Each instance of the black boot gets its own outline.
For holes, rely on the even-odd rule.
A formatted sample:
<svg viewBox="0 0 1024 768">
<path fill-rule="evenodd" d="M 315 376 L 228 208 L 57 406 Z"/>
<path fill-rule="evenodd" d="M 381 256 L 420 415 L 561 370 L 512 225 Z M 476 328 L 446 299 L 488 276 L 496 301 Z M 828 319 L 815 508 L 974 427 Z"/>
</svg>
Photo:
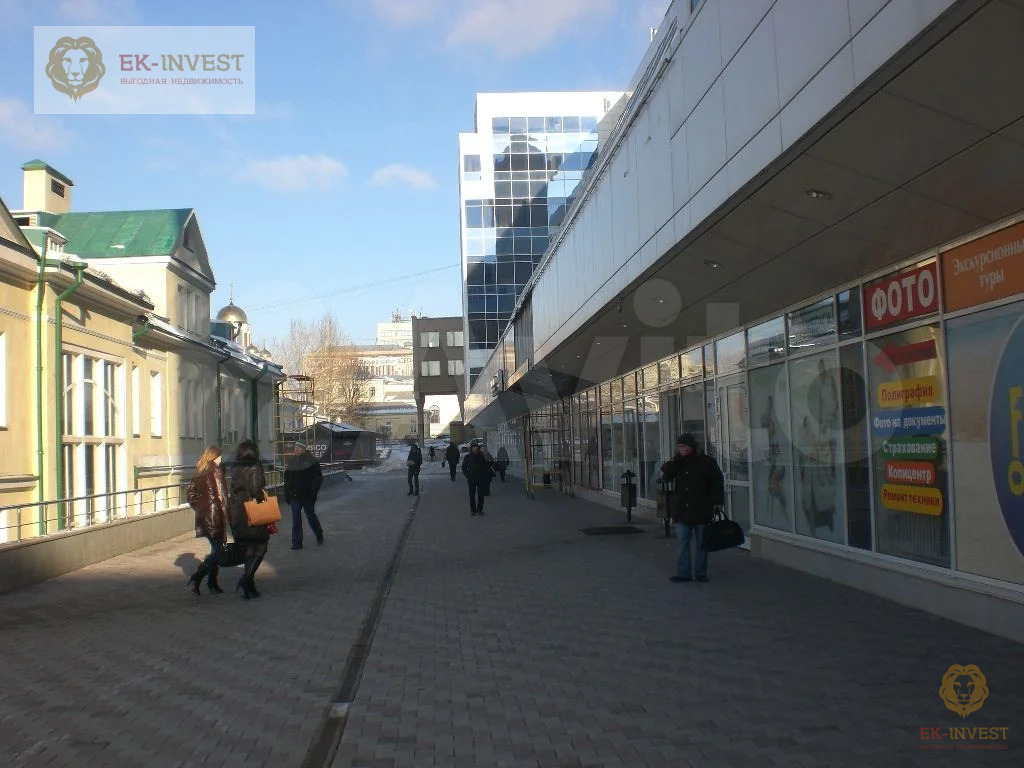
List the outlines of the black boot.
<svg viewBox="0 0 1024 768">
<path fill-rule="evenodd" d="M 207 578 L 207 586 L 210 593 L 221 593 L 224 591 L 218 586 L 217 578 L 219 570 L 218 566 L 215 565 L 210 568 L 208 577 Z"/>
<path fill-rule="evenodd" d="M 244 574 L 239 580 L 236 586 L 236 593 L 241 589 L 243 598 L 247 600 L 253 597 L 252 591 L 249 585 L 248 579 Z"/>
<path fill-rule="evenodd" d="M 248 582 L 251 595 L 256 598 L 260 597 L 260 594 L 256 587 L 254 579 L 255 573 L 264 559 L 264 555 L 258 555 L 248 577 Z"/>
<path fill-rule="evenodd" d="M 209 569 L 205 562 L 201 562 L 196 572 L 188 579 L 187 584 L 190 585 L 191 591 L 196 595 L 200 595 L 200 586 L 204 577 L 207 575 Z"/>
</svg>

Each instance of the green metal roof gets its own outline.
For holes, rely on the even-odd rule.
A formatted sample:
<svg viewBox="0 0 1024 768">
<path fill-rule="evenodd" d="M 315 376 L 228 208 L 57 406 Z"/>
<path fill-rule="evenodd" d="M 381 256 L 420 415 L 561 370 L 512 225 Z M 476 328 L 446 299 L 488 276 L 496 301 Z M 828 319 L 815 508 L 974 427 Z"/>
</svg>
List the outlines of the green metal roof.
<svg viewBox="0 0 1024 768">
<path fill-rule="evenodd" d="M 46 170 L 53 176 L 59 180 L 70 186 L 74 186 L 74 183 L 67 177 L 40 159 L 35 159 L 25 163 L 21 166 L 22 170 Z"/>
<path fill-rule="evenodd" d="M 192 209 L 163 209 L 159 210 L 77 213 L 73 212 L 61 215 L 51 226 L 67 238 L 65 250 L 86 259 L 138 256 L 171 255 Z"/>
</svg>

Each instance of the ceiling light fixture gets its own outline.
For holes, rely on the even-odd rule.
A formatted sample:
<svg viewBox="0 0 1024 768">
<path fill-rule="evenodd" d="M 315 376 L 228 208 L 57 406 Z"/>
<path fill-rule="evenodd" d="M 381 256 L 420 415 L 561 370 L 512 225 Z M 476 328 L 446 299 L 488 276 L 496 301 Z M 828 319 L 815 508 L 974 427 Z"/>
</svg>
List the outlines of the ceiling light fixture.
<svg viewBox="0 0 1024 768">
<path fill-rule="evenodd" d="M 806 192 L 807 196 L 814 200 L 823 201 L 832 199 L 832 195 L 826 191 L 814 189 L 808 189 Z"/>
<path fill-rule="evenodd" d="M 719 269 L 723 266 L 719 262 L 709 259 L 705 259 L 704 264 L 708 267 L 714 269 Z"/>
</svg>

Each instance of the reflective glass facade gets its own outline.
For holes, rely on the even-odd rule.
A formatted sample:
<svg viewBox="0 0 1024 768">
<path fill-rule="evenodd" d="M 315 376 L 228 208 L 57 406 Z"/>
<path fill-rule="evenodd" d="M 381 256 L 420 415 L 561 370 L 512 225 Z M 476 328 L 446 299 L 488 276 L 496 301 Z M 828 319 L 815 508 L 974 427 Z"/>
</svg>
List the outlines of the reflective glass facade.
<svg viewBox="0 0 1024 768">
<path fill-rule="evenodd" d="M 579 99 L 565 99 L 558 114 L 535 114 L 519 100 L 509 102 L 507 113 L 481 116 L 478 106 L 478 132 L 470 143 L 463 140 L 460 160 L 461 184 L 462 257 L 464 272 L 464 311 L 467 349 L 486 359 L 486 352 L 495 347 L 511 317 L 517 301 L 571 205 L 584 173 L 595 161 L 598 145 L 598 122 L 611 103 L 595 94 L 567 94 L 576 97 L 589 97 L 584 105 Z M 479 371 L 471 353 L 469 357 L 470 386 Z M 557 94 L 538 94 L 550 102 Z M 538 102 L 537 107 L 554 107 Z"/>
</svg>

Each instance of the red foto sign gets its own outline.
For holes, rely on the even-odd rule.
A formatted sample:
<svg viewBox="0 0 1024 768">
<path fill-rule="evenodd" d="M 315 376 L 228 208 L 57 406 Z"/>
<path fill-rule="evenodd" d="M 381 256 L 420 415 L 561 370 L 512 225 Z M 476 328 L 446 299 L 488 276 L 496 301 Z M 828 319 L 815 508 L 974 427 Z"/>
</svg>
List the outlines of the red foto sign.
<svg viewBox="0 0 1024 768">
<path fill-rule="evenodd" d="M 884 327 L 937 311 L 939 303 L 937 266 L 935 262 L 908 272 L 899 273 L 882 278 L 866 285 L 864 292 L 864 314 L 866 329 L 871 330 Z"/>
</svg>

